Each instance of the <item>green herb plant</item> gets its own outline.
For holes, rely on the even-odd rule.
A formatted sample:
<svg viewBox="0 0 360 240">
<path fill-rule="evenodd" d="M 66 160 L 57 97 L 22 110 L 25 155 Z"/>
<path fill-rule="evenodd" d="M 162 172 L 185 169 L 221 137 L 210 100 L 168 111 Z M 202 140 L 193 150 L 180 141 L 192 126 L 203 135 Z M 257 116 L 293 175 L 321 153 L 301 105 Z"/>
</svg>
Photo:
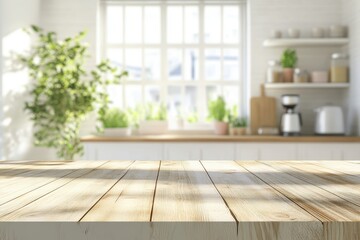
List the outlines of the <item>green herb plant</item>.
<svg viewBox="0 0 360 240">
<path fill-rule="evenodd" d="M 297 66 L 298 59 L 297 55 L 296 50 L 292 49 L 286 49 L 283 53 L 282 55 L 281 62 L 283 68 L 295 68 L 296 64 Z"/>
<path fill-rule="evenodd" d="M 228 115 L 228 111 L 226 108 L 226 103 L 223 97 L 219 96 L 216 100 L 212 101 L 209 102 L 208 107 L 209 115 L 209 119 L 214 120 L 221 122 L 227 121 L 226 120 Z"/>
<path fill-rule="evenodd" d="M 236 117 L 238 118 L 234 118 L 231 122 L 231 127 L 236 128 L 246 128 L 247 126 L 247 120 L 246 118 Z"/>
<path fill-rule="evenodd" d="M 75 156 L 83 154 L 83 147 L 80 142 L 79 133 L 80 126 L 82 122 L 89 113 L 97 112 L 98 120 L 103 121 L 107 111 L 110 100 L 106 90 L 109 84 L 119 84 L 122 77 L 128 74 L 111 66 L 108 61 L 103 61 L 93 70 L 89 74 L 84 68 L 86 62 L 89 57 L 87 51 L 88 47 L 83 42 L 86 33 L 82 32 L 75 36 L 67 38 L 61 41 L 55 32 L 46 32 L 42 29 L 36 26 L 31 26 L 27 33 L 36 35 L 38 40 L 36 44 L 27 55 L 20 56 L 20 60 L 29 70 L 29 74 L 34 83 L 30 92 L 31 98 L 25 104 L 25 109 L 29 112 L 34 125 L 34 133 L 35 145 L 52 148 L 56 148 L 58 157 L 68 160 L 73 160 Z"/>
<path fill-rule="evenodd" d="M 152 104 L 147 104 L 144 108 L 144 110 L 145 120 L 150 121 L 163 121 L 167 119 L 167 109 L 165 105 L 164 104 L 160 104 L 150 103 Z"/>
<path fill-rule="evenodd" d="M 127 112 L 126 111 L 122 111 L 118 108 L 111 108 L 113 109 L 109 109 L 105 114 L 102 120 L 103 127 L 106 128 L 125 128 L 129 127 L 129 116 Z"/>
<path fill-rule="evenodd" d="M 199 119 L 197 112 L 193 112 L 189 114 L 188 114 L 187 118 L 187 122 L 190 123 L 196 123 L 200 120 Z"/>
</svg>

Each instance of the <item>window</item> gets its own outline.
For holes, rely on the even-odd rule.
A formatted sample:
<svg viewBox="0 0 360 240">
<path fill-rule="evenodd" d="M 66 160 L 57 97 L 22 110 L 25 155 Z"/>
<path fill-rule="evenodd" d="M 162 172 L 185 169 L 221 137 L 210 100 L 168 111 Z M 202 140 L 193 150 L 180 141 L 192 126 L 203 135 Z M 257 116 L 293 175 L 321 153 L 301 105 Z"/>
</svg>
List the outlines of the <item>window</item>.
<svg viewBox="0 0 360 240">
<path fill-rule="evenodd" d="M 186 115 L 195 113 L 201 121 L 207 118 L 207 105 L 208 101 L 220 95 L 224 96 L 229 106 L 240 105 L 243 97 L 244 69 L 245 6 L 242 1 L 156 1 L 119 1 L 105 1 L 103 9 L 104 23 L 103 55 L 119 67 L 125 69 L 129 72 L 129 76 L 125 83 L 115 88 L 110 88 L 110 97 L 115 105 L 126 108 L 150 102 L 163 102 L 167 104 L 169 116 L 175 116 L 180 112 Z"/>
</svg>

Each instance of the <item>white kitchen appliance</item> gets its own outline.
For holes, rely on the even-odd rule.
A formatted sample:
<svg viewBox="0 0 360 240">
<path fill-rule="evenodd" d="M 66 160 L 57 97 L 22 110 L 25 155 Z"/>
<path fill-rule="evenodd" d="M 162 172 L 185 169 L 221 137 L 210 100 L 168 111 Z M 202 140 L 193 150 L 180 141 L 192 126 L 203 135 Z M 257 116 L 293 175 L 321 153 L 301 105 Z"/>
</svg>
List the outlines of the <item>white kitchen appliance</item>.
<svg viewBox="0 0 360 240">
<path fill-rule="evenodd" d="M 299 102 L 299 95 L 292 94 L 288 94 L 286 95 L 282 95 L 281 100 L 282 104 L 285 109 L 285 111 L 282 116 L 281 121 L 281 125 L 280 127 L 282 135 L 287 136 L 297 136 L 301 134 L 302 120 L 301 114 L 297 112 L 295 112 L 295 109 Z"/>
<path fill-rule="evenodd" d="M 330 106 L 325 106 L 315 109 L 316 116 L 315 121 L 315 134 L 318 135 L 344 135 L 345 133 L 345 128 L 343 111 L 342 111 L 341 107 L 336 106 L 332 106 L 328 105 Z"/>
</svg>

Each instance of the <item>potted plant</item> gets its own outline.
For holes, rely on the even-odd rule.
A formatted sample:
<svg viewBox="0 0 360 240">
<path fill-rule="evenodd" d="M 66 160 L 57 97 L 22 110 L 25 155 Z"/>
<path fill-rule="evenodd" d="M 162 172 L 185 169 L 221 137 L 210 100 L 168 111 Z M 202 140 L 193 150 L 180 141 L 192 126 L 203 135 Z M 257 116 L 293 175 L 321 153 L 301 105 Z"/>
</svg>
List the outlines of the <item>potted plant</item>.
<svg viewBox="0 0 360 240">
<path fill-rule="evenodd" d="M 109 97 L 106 91 L 107 87 L 112 84 L 119 84 L 122 77 L 127 75 L 127 72 L 122 72 L 110 65 L 109 61 L 103 61 L 94 69 L 89 73 L 85 70 L 86 62 L 88 58 L 87 46 L 83 41 L 86 34 L 82 32 L 75 36 L 60 40 L 55 32 L 46 32 L 42 29 L 36 26 L 32 26 L 28 33 L 36 33 L 38 40 L 36 45 L 32 47 L 29 53 L 20 57 L 21 62 L 29 69 L 29 76 L 33 79 L 33 83 L 29 99 L 25 104 L 25 109 L 29 113 L 34 126 L 34 138 L 36 146 L 56 148 L 58 157 L 65 160 L 73 160 L 75 156 L 83 154 L 83 147 L 80 141 L 80 126 L 87 116 L 96 112 L 99 120 L 102 118 L 108 109 Z"/>
<path fill-rule="evenodd" d="M 162 134 L 166 133 L 168 129 L 167 114 L 167 110 L 165 105 L 163 104 L 155 104 L 154 103 L 146 105 L 143 112 L 144 118 L 139 124 L 139 133 L 142 134 Z"/>
<path fill-rule="evenodd" d="M 210 101 L 208 106 L 209 114 L 209 119 L 215 120 L 214 121 L 214 130 L 216 135 L 226 135 L 228 132 L 228 124 L 226 120 L 228 113 L 226 106 L 225 100 L 221 97 L 219 96 L 216 100 L 212 101 Z"/>
<path fill-rule="evenodd" d="M 242 118 L 238 117 L 233 119 L 232 120 L 230 124 L 230 135 L 245 135 L 247 130 L 247 120 L 246 118 Z"/>
<path fill-rule="evenodd" d="M 130 136 L 131 134 L 131 128 L 129 124 L 129 117 L 127 112 L 126 111 L 122 111 L 118 108 L 113 108 L 108 110 L 102 118 L 101 121 L 103 125 L 104 130 L 103 135 L 106 136 Z"/>
<path fill-rule="evenodd" d="M 283 53 L 282 55 L 281 62 L 283 69 L 283 78 L 284 82 L 293 82 L 294 68 L 295 68 L 298 61 L 298 59 L 296 51 L 293 49 L 286 49 Z"/>
</svg>

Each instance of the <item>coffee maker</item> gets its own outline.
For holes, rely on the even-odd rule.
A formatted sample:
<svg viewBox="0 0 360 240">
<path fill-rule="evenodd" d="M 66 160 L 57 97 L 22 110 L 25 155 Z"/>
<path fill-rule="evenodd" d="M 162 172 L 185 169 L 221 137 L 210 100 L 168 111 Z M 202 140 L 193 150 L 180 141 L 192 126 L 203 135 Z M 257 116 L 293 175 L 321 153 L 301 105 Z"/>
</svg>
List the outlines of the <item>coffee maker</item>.
<svg viewBox="0 0 360 240">
<path fill-rule="evenodd" d="M 284 107 L 285 111 L 282 116 L 280 129 L 283 136 L 297 136 L 301 134 L 302 120 L 301 114 L 294 111 L 296 107 L 299 103 L 299 95 L 291 94 L 285 94 L 287 95 L 282 95 L 281 100 L 282 106 Z"/>
</svg>

